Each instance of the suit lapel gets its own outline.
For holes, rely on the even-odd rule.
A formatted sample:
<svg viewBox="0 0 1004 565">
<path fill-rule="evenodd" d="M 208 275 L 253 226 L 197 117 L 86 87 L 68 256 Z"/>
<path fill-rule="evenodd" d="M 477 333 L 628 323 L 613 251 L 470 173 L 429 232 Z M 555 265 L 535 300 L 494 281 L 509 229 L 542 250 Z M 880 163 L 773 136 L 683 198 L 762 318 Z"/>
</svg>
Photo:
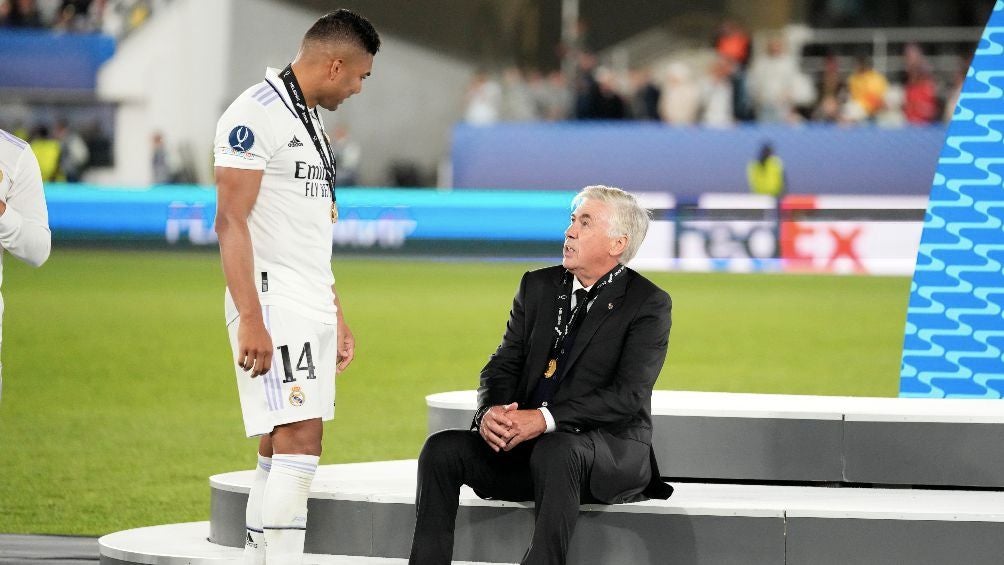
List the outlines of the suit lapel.
<svg viewBox="0 0 1004 565">
<path fill-rule="evenodd" d="M 582 323 L 575 337 L 573 348 L 560 371 L 559 378 L 563 378 L 585 349 L 595 333 L 607 318 L 620 306 L 621 300 L 626 291 L 627 281 L 633 272 L 629 271 L 600 291 Z"/>
<path fill-rule="evenodd" d="M 523 391 L 523 398 L 528 400 L 530 391 L 533 391 L 546 366 L 547 357 L 555 336 L 554 329 L 556 318 L 555 302 L 557 295 L 562 292 L 561 281 L 564 274 L 564 269 L 556 269 L 556 274 L 550 282 L 542 291 L 540 300 L 537 306 L 538 316 L 534 323 L 534 331 L 532 341 L 529 345 L 531 353 L 527 359 L 526 370 L 526 387 Z"/>
</svg>

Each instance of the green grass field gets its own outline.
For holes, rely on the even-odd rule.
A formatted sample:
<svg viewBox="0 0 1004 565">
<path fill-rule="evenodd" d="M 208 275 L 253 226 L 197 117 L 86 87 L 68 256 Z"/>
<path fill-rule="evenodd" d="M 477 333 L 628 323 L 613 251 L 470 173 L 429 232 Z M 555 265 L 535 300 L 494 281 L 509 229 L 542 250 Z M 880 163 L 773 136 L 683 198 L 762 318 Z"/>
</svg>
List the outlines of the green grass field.
<svg viewBox="0 0 1004 565">
<path fill-rule="evenodd" d="M 34 270 L 9 257 L 4 260 L 3 401 L 0 407 L 0 532 L 96 535 L 137 526 L 208 519 L 208 475 L 254 466 L 254 441 L 244 439 L 222 310 L 223 281 L 216 254 L 197 252 L 72 251 L 57 251 L 42 269 Z M 909 280 L 901 278 L 653 273 L 651 277 L 674 297 L 674 320 L 668 360 L 657 386 L 661 389 L 892 396 L 896 394 Z M 477 387 L 478 371 L 498 343 L 521 272 L 537 265 L 373 259 L 336 261 L 335 270 L 347 318 L 357 338 L 357 361 L 338 381 L 338 415 L 326 428 L 322 464 L 415 457 L 426 434 L 425 394 Z"/>
</svg>

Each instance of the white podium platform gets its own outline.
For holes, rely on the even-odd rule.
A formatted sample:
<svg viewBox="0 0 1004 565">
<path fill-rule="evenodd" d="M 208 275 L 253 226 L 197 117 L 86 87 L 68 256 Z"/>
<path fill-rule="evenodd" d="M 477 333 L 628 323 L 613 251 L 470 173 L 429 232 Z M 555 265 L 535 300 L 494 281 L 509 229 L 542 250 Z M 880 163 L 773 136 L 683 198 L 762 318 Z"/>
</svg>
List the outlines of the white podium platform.
<svg viewBox="0 0 1004 565">
<path fill-rule="evenodd" d="M 997 563 L 1004 548 L 1004 492 L 973 491 L 678 483 L 672 499 L 620 505 L 583 505 L 580 523 L 572 542 L 571 564 L 730 563 L 932 563 Z M 384 557 L 406 557 L 414 525 L 415 460 L 327 466 L 320 468 L 311 496 L 307 549 L 313 553 L 342 553 Z M 467 488 L 462 489 L 454 558 L 472 561 L 511 562 L 518 561 L 532 533 L 532 504 L 482 500 Z M 212 542 L 239 547 L 244 541 L 243 510 L 253 473 L 245 471 L 212 476 Z"/>
<path fill-rule="evenodd" d="M 881 564 L 942 565 L 947 563 L 1000 564 L 1004 553 L 1004 427 L 1004 405 L 996 401 L 786 396 L 657 391 L 653 397 L 653 438 L 663 475 L 677 488 L 671 500 L 609 506 L 584 504 L 568 561 L 577 565 L 814 565 Z M 312 487 L 306 543 L 308 565 L 405 563 L 414 527 L 415 460 L 321 466 Z M 220 565 L 238 562 L 244 539 L 244 509 L 253 471 L 239 471 L 210 477 L 211 521 L 151 527 L 101 537 L 101 562 L 107 565 Z M 533 504 L 481 500 L 468 488 L 462 490 L 455 540 L 455 563 L 515 563 L 520 559 L 533 531 Z M 472 390 L 428 396 L 429 429 L 467 428 L 477 400 Z"/>
<path fill-rule="evenodd" d="M 999 400 L 878 398 L 655 391 L 652 399 L 653 439 L 661 474 L 671 478 L 705 480 L 866 483 L 870 484 L 1004 488 L 1004 449 L 990 447 L 1004 445 L 1004 402 Z M 429 432 L 468 427 L 476 407 L 476 391 L 456 391 L 427 396 Z"/>
</svg>

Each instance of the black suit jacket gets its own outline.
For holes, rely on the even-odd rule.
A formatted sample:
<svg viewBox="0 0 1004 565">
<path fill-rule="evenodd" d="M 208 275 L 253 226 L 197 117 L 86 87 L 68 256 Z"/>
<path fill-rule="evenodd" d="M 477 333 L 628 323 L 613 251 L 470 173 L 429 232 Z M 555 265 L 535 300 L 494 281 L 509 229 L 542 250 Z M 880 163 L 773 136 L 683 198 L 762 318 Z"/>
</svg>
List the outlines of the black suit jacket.
<svg viewBox="0 0 1004 565">
<path fill-rule="evenodd" d="M 628 270 L 600 291 L 579 328 L 567 361 L 556 376 L 562 380 L 548 408 L 555 420 L 557 431 L 590 435 L 596 450 L 589 484 L 592 495 L 603 503 L 615 503 L 649 498 L 668 498 L 673 489 L 661 481 L 651 445 L 651 398 L 653 387 L 665 361 L 671 324 L 671 298 L 667 293 L 633 270 Z M 526 273 L 520 283 L 501 344 L 482 370 L 478 394 L 479 410 L 490 406 L 515 402 L 525 407 L 537 382 L 543 376 L 554 335 L 556 296 L 562 291 L 561 281 L 566 269 L 556 266 Z"/>
</svg>

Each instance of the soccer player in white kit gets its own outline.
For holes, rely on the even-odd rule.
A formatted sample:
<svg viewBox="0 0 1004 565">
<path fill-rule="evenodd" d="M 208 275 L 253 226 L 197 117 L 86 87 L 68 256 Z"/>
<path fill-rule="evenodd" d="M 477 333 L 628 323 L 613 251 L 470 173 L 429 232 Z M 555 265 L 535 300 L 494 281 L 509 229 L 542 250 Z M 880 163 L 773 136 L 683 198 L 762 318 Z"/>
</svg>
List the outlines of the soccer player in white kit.
<svg viewBox="0 0 1004 565">
<path fill-rule="evenodd" d="M 338 218 L 334 190 L 334 158 L 316 107 L 334 110 L 346 99 L 361 90 L 381 41 L 368 20 L 348 10 L 338 10 L 322 17 L 306 32 L 295 60 L 283 70 L 266 69 L 265 79 L 244 91 L 221 116 L 215 133 L 215 159 L 218 196 L 216 222 L 227 289 L 225 300 L 226 320 L 236 364 L 238 388 L 247 436 L 260 436 L 258 466 L 248 502 L 245 562 L 268 565 L 301 563 L 307 515 L 307 498 L 321 451 L 322 422 L 334 417 L 335 373 L 347 367 L 354 356 L 354 339 L 344 319 L 331 270 L 332 224 Z"/>
<path fill-rule="evenodd" d="M 41 266 L 48 258 L 51 248 L 51 240 L 41 174 L 38 161 L 27 142 L 5 131 L 0 128 L 0 249 L 35 267 Z M 0 318 L 4 308 L 2 297 L 0 297 Z M 2 395 L 2 376 L 0 376 L 0 395 Z M 2 280 L 2 269 L 0 269 L 0 280 Z"/>
</svg>

